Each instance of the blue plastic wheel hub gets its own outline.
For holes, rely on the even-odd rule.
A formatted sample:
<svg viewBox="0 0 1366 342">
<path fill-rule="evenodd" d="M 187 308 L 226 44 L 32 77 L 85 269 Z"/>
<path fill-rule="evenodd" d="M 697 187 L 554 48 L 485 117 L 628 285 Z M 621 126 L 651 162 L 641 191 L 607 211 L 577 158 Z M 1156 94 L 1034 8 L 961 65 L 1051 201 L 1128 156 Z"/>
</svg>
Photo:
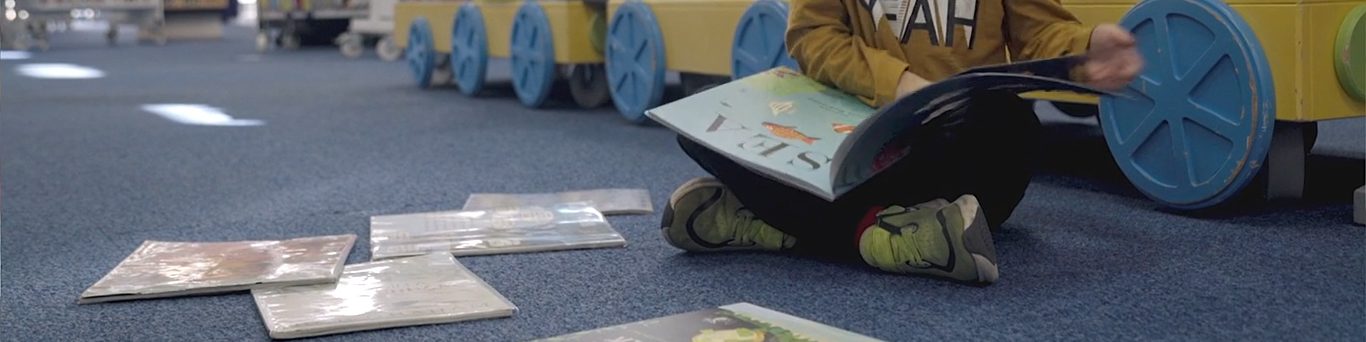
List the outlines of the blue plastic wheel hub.
<svg viewBox="0 0 1366 342">
<path fill-rule="evenodd" d="M 648 5 L 637 0 L 633 0 L 622 4 L 614 14 L 608 28 L 608 45 L 606 55 L 608 80 L 612 99 L 619 112 L 628 120 L 635 123 L 645 123 L 649 120 L 644 112 L 661 104 L 665 87 L 666 63 L 663 37 L 656 19 Z"/>
<path fill-rule="evenodd" d="M 788 3 L 780 0 L 760 0 L 753 3 L 742 16 L 736 28 L 732 49 L 732 78 L 738 79 L 780 66 L 784 66 L 794 70 L 800 69 L 797 62 L 789 55 L 784 35 L 787 28 L 788 14 Z"/>
<path fill-rule="evenodd" d="M 521 103 L 529 107 L 539 107 L 547 100 L 555 80 L 556 64 L 552 33 L 549 21 L 544 11 L 536 1 L 527 1 L 519 8 L 513 23 L 511 40 L 512 74 L 514 90 Z"/>
<path fill-rule="evenodd" d="M 432 34 L 427 19 L 419 17 L 413 20 L 409 27 L 408 45 L 405 52 L 405 56 L 419 88 L 427 88 L 431 85 L 432 75 L 435 68 L 436 61 L 435 57 L 436 53 L 433 44 Z"/>
<path fill-rule="evenodd" d="M 1130 98 L 1105 96 L 1100 101 L 1101 119 L 1104 135 L 1113 157 L 1127 178 L 1145 195 L 1168 206 L 1181 209 L 1199 209 L 1220 204 L 1244 188 L 1263 166 L 1270 146 L 1275 118 L 1275 94 L 1269 64 L 1258 39 L 1244 20 L 1220 0 L 1149 0 L 1136 5 L 1119 23 L 1134 33 L 1146 65 L 1144 71 L 1129 86 Z"/>
<path fill-rule="evenodd" d="M 471 2 L 466 2 L 457 11 L 452 29 L 450 63 L 457 88 L 464 94 L 472 96 L 481 90 L 485 82 L 488 60 L 488 39 L 483 16 L 478 6 Z"/>
</svg>

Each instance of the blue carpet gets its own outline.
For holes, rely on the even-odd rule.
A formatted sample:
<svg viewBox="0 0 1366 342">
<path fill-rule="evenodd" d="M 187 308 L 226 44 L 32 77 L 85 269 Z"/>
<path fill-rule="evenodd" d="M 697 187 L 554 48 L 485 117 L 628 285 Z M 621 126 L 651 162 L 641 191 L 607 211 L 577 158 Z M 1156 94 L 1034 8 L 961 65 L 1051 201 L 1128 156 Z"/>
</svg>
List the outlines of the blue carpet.
<svg viewBox="0 0 1366 342">
<path fill-rule="evenodd" d="M 249 31 L 233 27 L 224 41 L 173 43 L 167 46 L 104 46 L 98 32 L 58 33 L 52 49 L 28 60 L 0 61 L 0 184 L 3 225 L 0 339 L 11 341 L 153 340 L 158 341 L 263 340 L 267 334 L 248 293 L 77 306 L 76 298 L 145 239 L 223 241 L 351 233 L 367 237 L 369 215 L 458 208 L 473 192 L 539 192 L 606 187 L 644 187 L 660 207 L 674 186 L 703 173 L 680 152 L 667 129 L 629 125 L 611 109 L 578 110 L 562 97 L 545 110 L 526 110 L 510 95 L 504 64 L 494 64 L 492 89 L 474 100 L 448 88 L 416 90 L 403 63 L 344 59 L 331 47 L 255 54 Z M 1093 125 L 1085 120 L 1050 120 L 1049 156 L 1016 216 L 997 236 L 1002 277 L 997 285 L 978 289 L 929 279 L 882 274 L 862 267 L 770 254 L 684 255 L 664 244 L 657 230 L 659 215 L 611 218 L 629 242 L 629 248 L 465 258 L 461 260 L 521 308 L 514 318 L 356 333 L 323 338 L 342 341 L 401 340 L 519 341 L 746 301 L 887 340 L 1360 340 L 1366 333 L 1366 229 L 1350 224 L 1350 191 L 1363 183 L 1363 120 L 1327 121 L 1311 169 L 1311 199 L 1195 215 L 1172 212 L 1142 197 L 1118 173 Z M 200 103 L 218 107 L 234 117 L 265 121 L 257 127 L 183 126 L 138 109 L 147 103 Z M 15 74 L 18 64 L 75 63 L 103 70 L 108 76 L 92 80 L 40 80 Z M 368 260 L 368 243 L 361 241 L 348 262 Z"/>
</svg>

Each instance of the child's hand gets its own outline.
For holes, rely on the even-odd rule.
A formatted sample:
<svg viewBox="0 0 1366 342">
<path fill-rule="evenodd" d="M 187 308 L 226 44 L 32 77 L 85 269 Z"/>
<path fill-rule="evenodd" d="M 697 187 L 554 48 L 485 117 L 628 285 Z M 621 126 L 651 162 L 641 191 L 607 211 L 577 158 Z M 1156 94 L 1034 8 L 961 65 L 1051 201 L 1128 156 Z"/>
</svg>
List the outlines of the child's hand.
<svg viewBox="0 0 1366 342">
<path fill-rule="evenodd" d="M 929 85 L 931 83 L 916 74 L 909 72 L 903 72 L 903 73 L 899 80 L 896 92 L 897 99 L 905 96 Z"/>
<path fill-rule="evenodd" d="M 1089 60 L 1083 67 L 1086 75 L 1086 83 L 1091 86 L 1106 90 L 1119 90 L 1132 81 L 1142 69 L 1144 63 L 1142 57 L 1137 51 L 1134 37 L 1126 30 L 1114 24 L 1104 24 L 1097 27 L 1093 30 L 1090 43 Z"/>
</svg>

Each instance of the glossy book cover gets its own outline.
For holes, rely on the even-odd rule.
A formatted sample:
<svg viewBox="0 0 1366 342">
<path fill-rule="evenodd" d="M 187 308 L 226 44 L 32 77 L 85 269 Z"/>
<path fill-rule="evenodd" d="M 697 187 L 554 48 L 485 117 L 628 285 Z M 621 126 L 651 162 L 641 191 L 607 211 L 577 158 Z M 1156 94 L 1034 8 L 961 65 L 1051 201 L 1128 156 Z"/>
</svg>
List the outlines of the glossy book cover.
<svg viewBox="0 0 1366 342">
<path fill-rule="evenodd" d="M 372 260 L 440 252 L 463 256 L 553 251 L 561 250 L 624 247 L 627 242 L 606 220 L 602 214 L 585 202 L 556 204 L 551 206 L 527 206 L 481 210 L 465 210 L 373 216 L 370 223 L 370 235 Z"/>
<path fill-rule="evenodd" d="M 748 303 L 739 303 L 729 305 L 581 332 L 538 340 L 538 342 L 582 342 L 617 341 L 626 342 L 649 341 L 716 342 L 746 341 L 759 342 L 859 342 L 879 340 Z"/>
<path fill-rule="evenodd" d="M 223 293 L 259 287 L 325 283 L 335 282 L 341 274 L 344 263 L 356 240 L 355 234 L 299 238 L 286 240 L 207 242 L 146 241 L 100 280 L 83 292 L 77 302 L 81 304 L 115 301 Z"/>
<path fill-rule="evenodd" d="M 397 327 L 446 323 L 513 316 L 517 310 L 516 306 L 446 252 L 348 265 L 339 279 L 332 283 L 298 286 L 262 288 L 252 290 L 254 300 L 271 337 L 278 339 L 298 338 Z"/>
</svg>

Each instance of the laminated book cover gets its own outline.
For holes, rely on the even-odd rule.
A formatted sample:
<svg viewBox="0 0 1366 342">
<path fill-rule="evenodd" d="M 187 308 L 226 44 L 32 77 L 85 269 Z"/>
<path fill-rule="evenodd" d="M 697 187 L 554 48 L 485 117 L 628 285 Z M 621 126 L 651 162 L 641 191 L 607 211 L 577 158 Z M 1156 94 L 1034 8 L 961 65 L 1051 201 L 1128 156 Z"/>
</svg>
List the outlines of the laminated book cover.
<svg viewBox="0 0 1366 342">
<path fill-rule="evenodd" d="M 527 193 L 521 194 L 499 193 L 481 193 L 471 194 L 462 210 L 481 210 L 501 208 L 531 206 L 547 207 L 569 203 L 586 203 L 604 215 L 642 215 L 652 213 L 654 209 L 647 189 L 596 189 L 592 190 L 572 191 L 553 193 Z"/>
<path fill-rule="evenodd" d="M 251 292 L 271 338 L 290 339 L 407 326 L 436 324 L 513 316 L 518 308 L 446 252 L 348 265 L 337 283 L 255 289 Z"/>
<path fill-rule="evenodd" d="M 85 291 L 78 300 L 79 304 L 229 292 L 260 286 L 278 286 L 335 282 L 341 274 L 343 265 L 355 242 L 356 235 L 343 235 L 312 237 L 275 241 L 193 242 L 146 241 L 105 276 Z"/>
<path fill-rule="evenodd" d="M 822 198 L 832 201 L 904 156 L 909 148 L 900 142 L 908 141 L 922 123 L 966 107 L 976 96 L 985 92 L 1018 94 L 1037 91 L 1057 91 L 1093 94 L 1100 92 L 1068 80 L 1070 70 L 1085 60 L 1081 57 L 1064 57 L 974 69 L 925 87 L 881 108 L 870 107 L 853 96 L 785 67 L 779 67 L 733 81 L 647 111 L 648 116 L 663 125 L 753 170 Z"/>
<path fill-rule="evenodd" d="M 538 340 L 536 342 L 591 342 L 610 341 L 633 342 L 738 342 L 868 342 L 880 340 L 747 303 L 738 303 L 719 307 L 581 332 Z"/>
<path fill-rule="evenodd" d="M 625 247 L 626 241 L 606 220 L 604 216 L 586 203 L 568 203 L 548 207 L 532 206 L 483 210 L 467 210 L 375 216 L 370 219 L 372 260 L 439 252 L 450 253 L 456 256 L 464 256 L 617 247 Z"/>
</svg>

